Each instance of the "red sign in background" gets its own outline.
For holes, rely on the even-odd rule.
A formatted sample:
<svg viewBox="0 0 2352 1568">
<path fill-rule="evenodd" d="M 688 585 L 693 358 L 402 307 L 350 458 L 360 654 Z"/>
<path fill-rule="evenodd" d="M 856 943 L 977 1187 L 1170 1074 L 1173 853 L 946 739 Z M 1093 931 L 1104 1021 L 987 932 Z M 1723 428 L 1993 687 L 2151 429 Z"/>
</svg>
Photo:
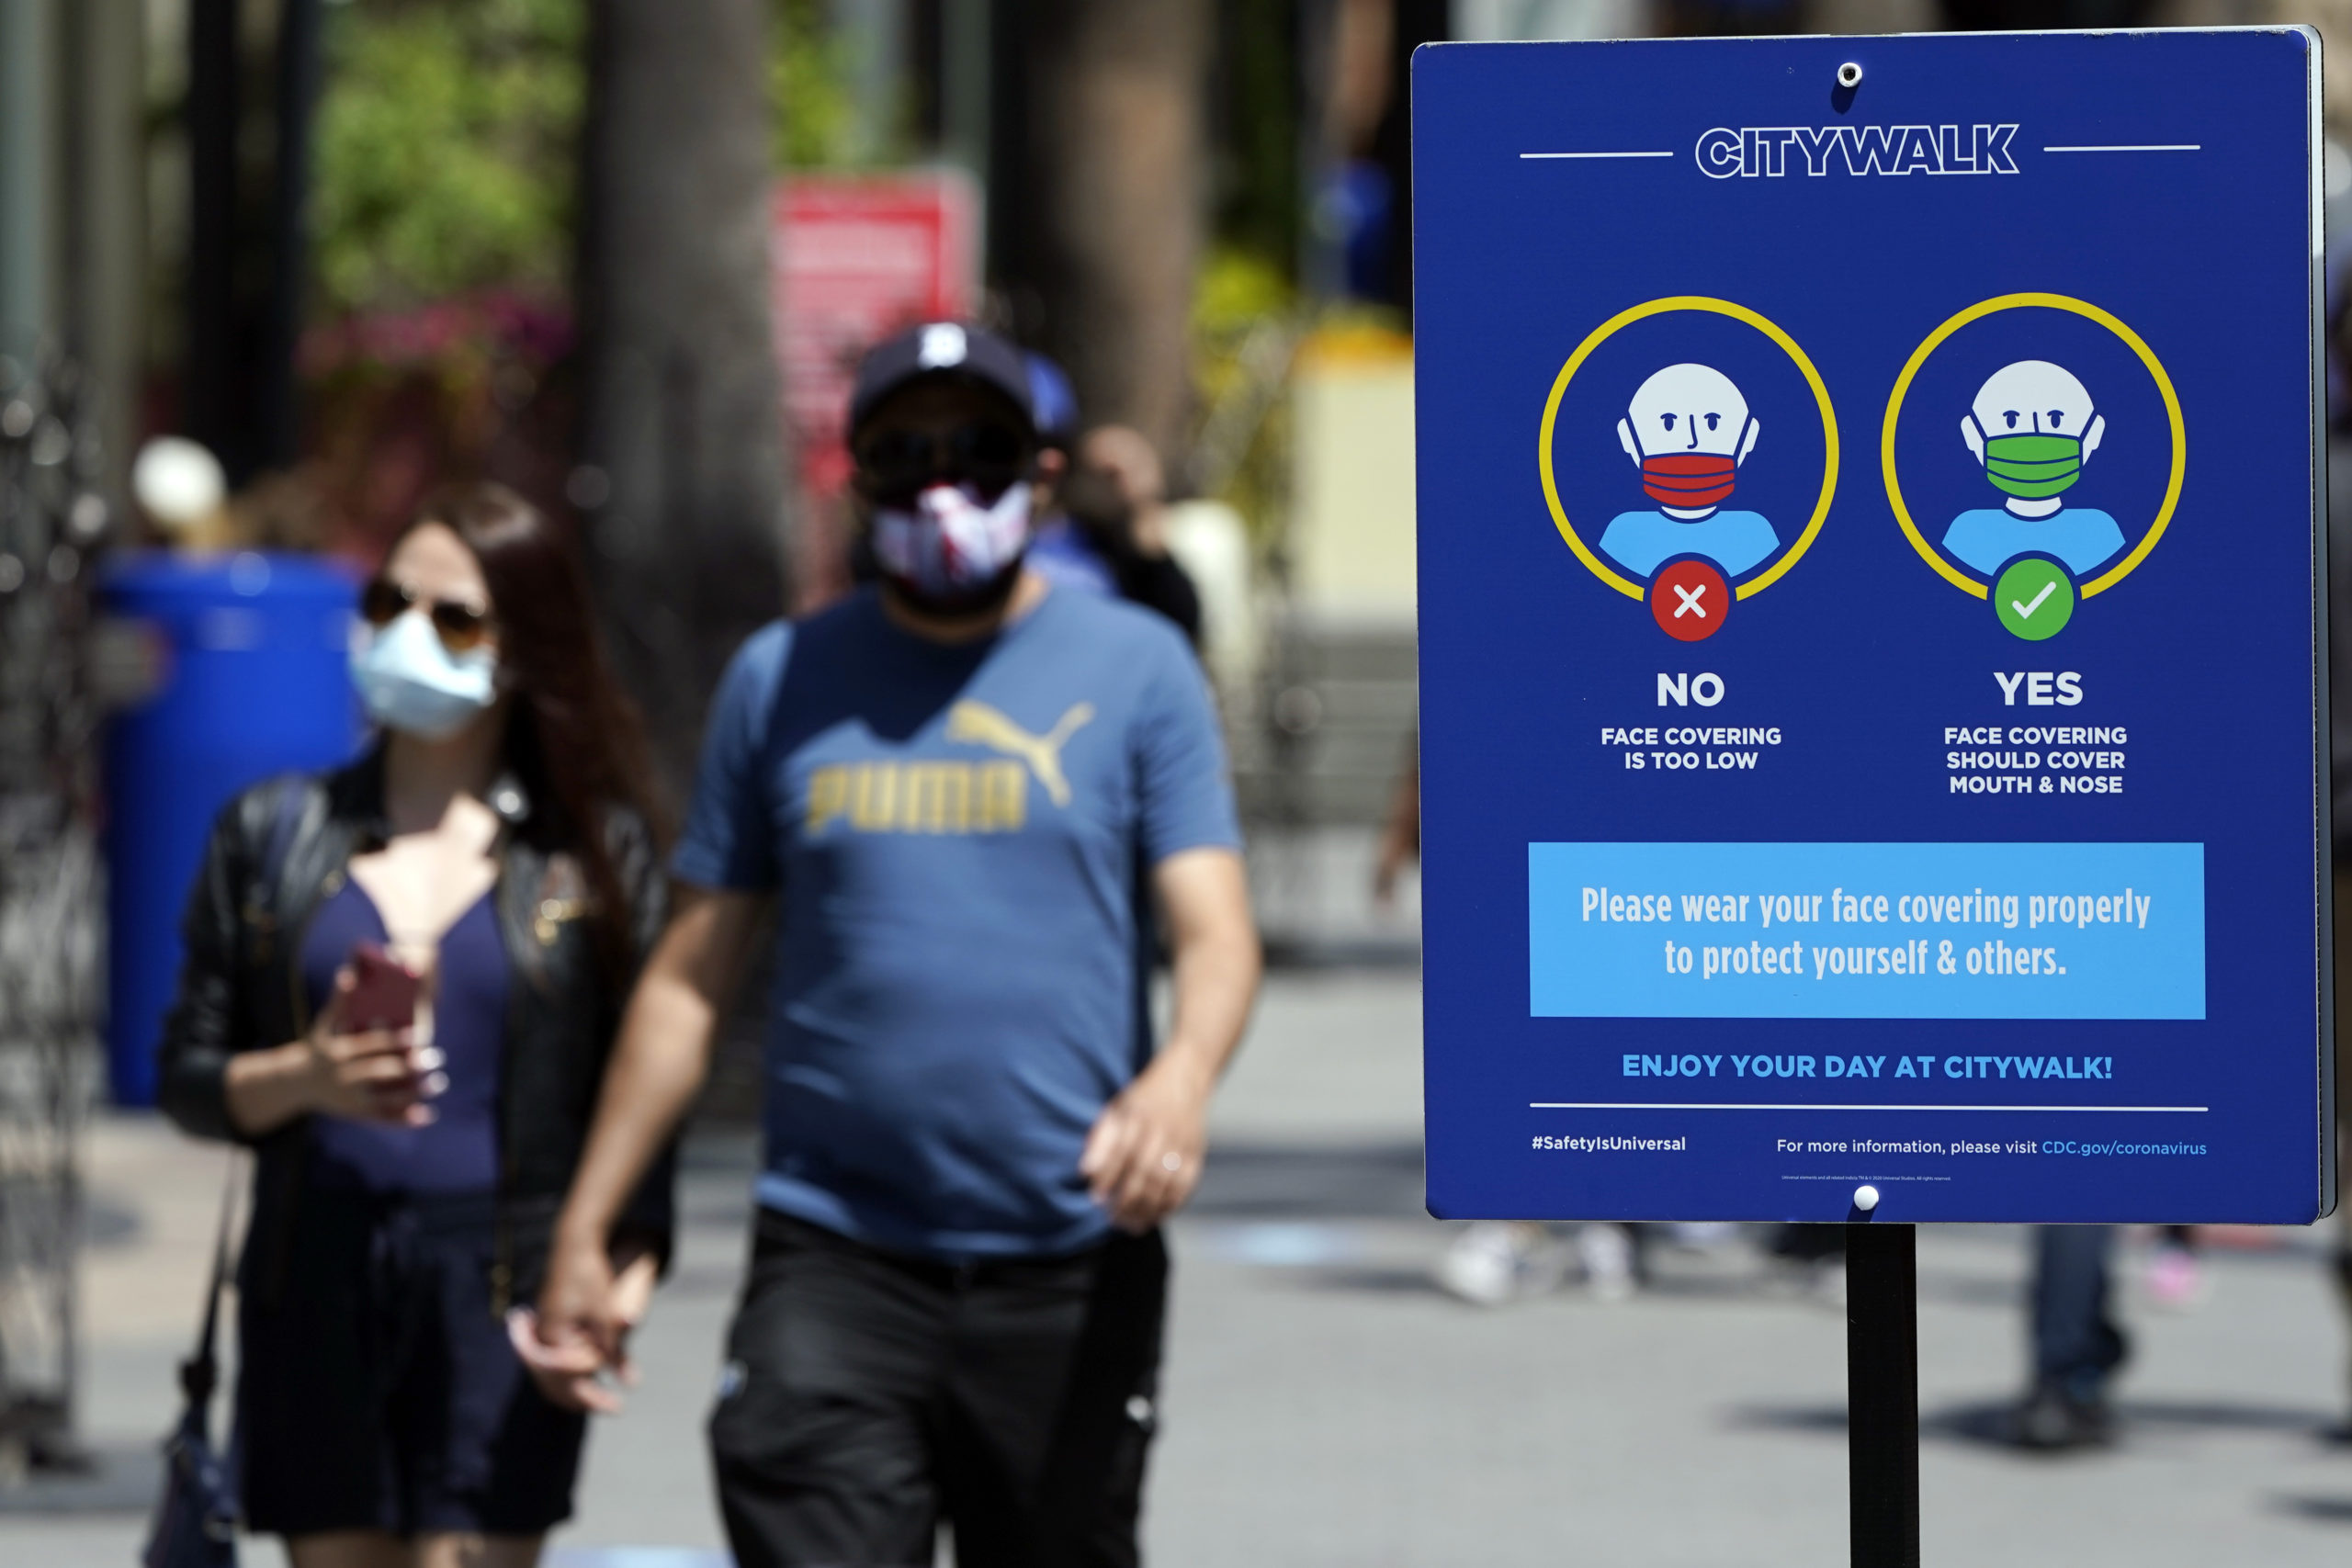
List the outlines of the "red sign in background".
<svg viewBox="0 0 2352 1568">
<path fill-rule="evenodd" d="M 845 523 L 840 500 L 850 469 L 842 430 L 858 358 L 871 344 L 921 320 L 970 317 L 978 305 L 980 196 L 975 182 L 960 171 L 943 169 L 883 175 L 800 175 L 779 183 L 772 207 L 771 284 L 786 422 L 802 499 L 796 595 L 803 608 L 838 594 L 845 583 Z"/>
</svg>

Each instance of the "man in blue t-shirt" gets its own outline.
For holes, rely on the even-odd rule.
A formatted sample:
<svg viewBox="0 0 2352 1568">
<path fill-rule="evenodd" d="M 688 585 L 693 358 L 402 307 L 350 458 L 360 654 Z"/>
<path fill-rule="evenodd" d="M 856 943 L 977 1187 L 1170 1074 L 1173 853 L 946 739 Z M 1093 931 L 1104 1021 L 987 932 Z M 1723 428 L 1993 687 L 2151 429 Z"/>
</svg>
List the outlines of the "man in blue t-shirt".
<svg viewBox="0 0 2352 1568">
<path fill-rule="evenodd" d="M 771 897 L 780 906 L 755 1248 L 709 1430 L 728 1531 L 740 1564 L 927 1563 L 943 1518 L 964 1564 L 1131 1564 L 1154 1402 L 1168 1261 L 1158 1229 L 1198 1179 L 1209 1093 L 1238 1040 L 1260 973 L 1219 734 L 1198 666 L 1179 634 L 1150 614 L 1096 595 L 1054 589 L 1023 564 L 1030 523 L 1058 469 L 1039 449 L 1019 352 L 981 330 L 941 321 L 877 346 L 861 368 L 850 415 L 856 487 L 883 581 L 823 612 L 759 632 L 736 656 L 712 707 L 693 807 L 673 862 L 678 910 L 630 1002 L 588 1148 L 560 1223 L 530 1354 L 550 1393 L 585 1406 L 607 1402 L 592 1380 L 624 1355 L 602 1238 L 704 1079 L 715 1024 Z M 1174 1009 L 1167 1042 L 1152 1052 L 1138 952 L 1139 878 L 1159 897 L 1173 955 Z"/>
</svg>

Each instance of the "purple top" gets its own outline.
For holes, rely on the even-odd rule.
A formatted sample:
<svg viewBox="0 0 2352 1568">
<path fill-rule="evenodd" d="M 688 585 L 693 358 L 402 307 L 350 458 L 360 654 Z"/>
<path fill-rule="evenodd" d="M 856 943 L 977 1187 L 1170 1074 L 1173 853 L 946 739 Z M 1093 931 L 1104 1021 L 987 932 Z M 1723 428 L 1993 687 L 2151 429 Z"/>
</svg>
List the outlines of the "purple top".
<svg viewBox="0 0 2352 1568">
<path fill-rule="evenodd" d="M 432 1043 L 442 1052 L 448 1086 L 434 1101 L 437 1121 L 418 1129 L 320 1114 L 313 1127 L 313 1179 L 326 1185 L 390 1193 L 488 1193 L 495 1190 L 498 1178 L 497 1111 L 510 973 L 492 890 L 475 902 L 441 939 Z M 326 1004 L 338 968 L 360 942 L 387 942 L 387 930 L 372 900 L 356 880 L 349 880 L 316 911 L 305 932 L 300 953 L 301 977 L 313 1012 Z"/>
</svg>

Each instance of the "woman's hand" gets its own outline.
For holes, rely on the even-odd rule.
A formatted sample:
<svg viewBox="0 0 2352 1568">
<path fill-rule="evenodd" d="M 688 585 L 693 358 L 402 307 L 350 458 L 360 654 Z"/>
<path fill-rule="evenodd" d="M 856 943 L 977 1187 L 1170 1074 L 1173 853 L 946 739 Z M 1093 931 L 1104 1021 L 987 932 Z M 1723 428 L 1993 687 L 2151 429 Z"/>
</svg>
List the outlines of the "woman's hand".
<svg viewBox="0 0 2352 1568">
<path fill-rule="evenodd" d="M 544 1396 L 561 1408 L 601 1414 L 614 1414 L 621 1408 L 620 1397 L 602 1380 L 607 1367 L 625 1383 L 635 1380 L 626 1351 L 627 1335 L 643 1314 L 652 1286 L 653 1258 L 633 1258 L 617 1273 L 601 1237 L 571 1237 L 558 1229 L 537 1311 L 518 1307 L 509 1314 L 510 1340 Z"/>
<path fill-rule="evenodd" d="M 345 1001 L 356 981 L 348 965 L 338 971 L 334 994 L 304 1038 L 277 1048 L 240 1053 L 230 1060 L 224 1075 L 224 1091 L 231 1122 L 245 1135 L 261 1136 L 304 1114 L 322 1113 L 415 1126 L 431 1122 L 435 1113 L 425 1100 L 447 1085 L 438 1051 L 416 1048 L 412 1029 L 346 1032 L 343 1023 Z"/>
<path fill-rule="evenodd" d="M 345 1008 L 356 978 L 348 964 L 338 971 L 333 994 L 302 1042 L 307 1110 L 355 1119 L 422 1126 L 434 1121 L 434 1111 L 423 1101 L 447 1085 L 438 1051 L 416 1047 L 413 1027 L 346 1032 L 344 1023 Z"/>
</svg>

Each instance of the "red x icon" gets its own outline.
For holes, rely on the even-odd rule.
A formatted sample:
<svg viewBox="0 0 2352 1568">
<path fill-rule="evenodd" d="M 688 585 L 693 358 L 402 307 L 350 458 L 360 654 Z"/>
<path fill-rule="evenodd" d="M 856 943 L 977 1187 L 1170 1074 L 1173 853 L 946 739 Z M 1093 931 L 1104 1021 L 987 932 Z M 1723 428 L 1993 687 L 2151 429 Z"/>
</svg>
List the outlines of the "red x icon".
<svg viewBox="0 0 2352 1568">
<path fill-rule="evenodd" d="M 1724 578 L 1710 562 L 1687 558 L 1664 568 L 1652 581 L 1648 596 L 1651 612 L 1660 627 L 1678 640 L 1697 641 L 1713 635 L 1725 622 L 1732 601 L 1732 592 Z"/>
</svg>

